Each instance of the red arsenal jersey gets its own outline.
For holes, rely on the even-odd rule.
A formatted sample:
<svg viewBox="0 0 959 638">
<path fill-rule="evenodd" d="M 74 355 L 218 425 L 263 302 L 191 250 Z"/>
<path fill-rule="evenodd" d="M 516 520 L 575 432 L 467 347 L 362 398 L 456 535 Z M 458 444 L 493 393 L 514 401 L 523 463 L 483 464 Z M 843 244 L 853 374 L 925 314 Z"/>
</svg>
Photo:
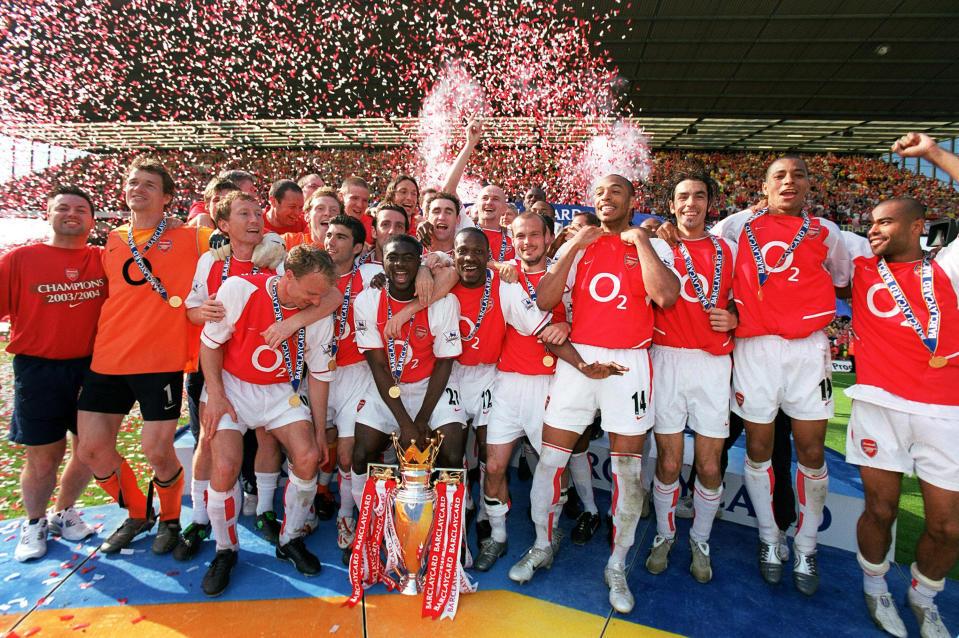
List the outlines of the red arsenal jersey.
<svg viewBox="0 0 959 638">
<path fill-rule="evenodd" d="M 762 288 L 761 298 L 756 264 L 745 230 L 745 224 L 753 215 L 747 210 L 728 217 L 712 229 L 713 233 L 737 244 L 733 290 L 739 313 L 739 323 L 735 333 L 736 337 L 748 337 L 764 335 L 778 335 L 788 339 L 803 338 L 828 325 L 835 313 L 835 286 L 843 287 L 849 284 L 849 258 L 840 238 L 840 231 L 832 222 L 813 216 L 808 232 L 790 256 L 777 266 L 780 259 L 792 242 L 803 222 L 802 217 L 765 213 L 750 223 L 769 276 Z"/>
<path fill-rule="evenodd" d="M 333 316 L 334 320 L 333 336 L 339 340 L 336 358 L 337 365 L 340 367 L 364 361 L 364 357 L 359 351 L 354 330 L 354 310 L 355 300 L 362 291 L 369 287 L 369 282 L 381 269 L 373 265 L 363 263 L 352 275 L 348 273 L 338 277 L 337 288 L 345 296 L 348 285 L 350 289 L 350 299 L 345 322 L 341 325 L 340 318 L 342 311 L 342 306 L 336 309 Z"/>
<path fill-rule="evenodd" d="M 69 249 L 40 244 L 18 247 L 0 256 L 0 317 L 10 316 L 10 339 L 7 352 L 51 359 L 71 359 L 91 356 L 100 311 L 107 294 L 107 284 L 101 260 L 103 248 L 88 246 L 78 249 Z"/>
<path fill-rule="evenodd" d="M 257 274 L 229 278 L 220 288 L 216 298 L 225 306 L 225 318 L 219 322 L 206 322 L 202 334 L 202 342 L 210 348 L 224 347 L 223 369 L 243 381 L 260 385 L 291 382 L 281 349 L 270 348 L 260 334 L 276 321 L 270 291 L 275 275 Z M 332 337 L 332 319 L 327 317 L 306 326 L 304 365 L 320 380 L 329 380 L 329 358 L 325 347 Z M 289 348 L 291 365 L 296 368 L 297 336 L 295 332 L 286 342 Z M 280 307 L 284 319 L 294 315 L 299 309 Z"/>
<path fill-rule="evenodd" d="M 491 259 L 495 261 L 512 261 L 515 257 L 515 251 L 510 237 L 506 230 L 491 230 L 480 228 L 486 236 L 490 245 L 490 249 Z"/>
<path fill-rule="evenodd" d="M 572 315 L 570 340 L 575 343 L 617 349 L 648 348 L 652 340 L 653 322 L 653 310 L 643 282 L 642 269 L 635 246 L 624 244 L 618 234 L 602 236 L 578 254 L 568 276 L 566 286 L 571 290 Z M 651 243 L 662 261 L 674 272 L 672 252 L 663 240 L 653 239 Z M 569 247 L 568 242 L 560 250 Z"/>
<path fill-rule="evenodd" d="M 701 349 L 715 355 L 729 354 L 733 347 L 732 333 L 716 332 L 710 326 L 709 316 L 702 306 L 687 272 L 683 255 L 678 245 L 673 249 L 674 265 L 680 277 L 680 297 L 674 305 L 666 309 L 655 307 L 653 343 L 679 348 Z M 682 240 L 691 258 L 705 297 L 710 300 L 716 261 L 716 250 L 710 238 L 705 237 L 698 239 Z M 733 278 L 734 255 L 726 241 L 719 239 L 723 260 L 718 299 L 715 306 L 726 309 Z"/>
<path fill-rule="evenodd" d="M 508 284 L 501 281 L 495 271 L 492 276 L 488 306 L 482 322 L 471 339 L 463 342 L 463 352 L 457 359 L 460 364 L 466 366 L 496 363 L 500 358 L 507 331 L 507 324 L 527 335 L 536 334 L 549 323 L 551 315 L 539 310 L 519 283 Z M 473 331 L 479 316 L 485 285 L 477 288 L 467 288 L 458 283 L 452 291 L 460 303 L 460 334 L 464 339 Z"/>
<path fill-rule="evenodd" d="M 550 375 L 554 373 L 557 359 L 555 355 L 550 355 L 553 361 L 552 365 L 547 366 L 543 364 L 543 359 L 548 353 L 544 345 L 535 334 L 523 334 L 512 325 L 508 324 L 498 367 L 500 371 L 513 372 L 529 375 Z M 518 260 L 514 260 L 514 264 L 520 271 L 520 279 L 519 284 L 524 293 L 524 297 L 533 301 L 529 295 L 526 286 L 527 282 L 534 289 L 546 272 L 524 273 Z M 562 302 L 556 306 L 551 314 L 551 323 L 557 323 L 566 322 L 566 309 Z"/>
<path fill-rule="evenodd" d="M 217 293 L 223 282 L 223 260 L 215 260 L 213 254 L 208 251 L 202 255 L 197 263 L 197 267 L 190 293 L 185 301 L 186 308 L 197 308 Z M 227 277 L 251 274 L 254 266 L 253 261 L 243 261 L 231 256 L 228 270 Z M 273 270 L 262 268 L 257 271 L 262 274 L 276 274 Z"/>
<path fill-rule="evenodd" d="M 855 334 L 856 372 L 857 385 L 875 386 L 906 400 L 929 404 L 959 406 L 959 325 L 959 303 L 956 290 L 959 282 L 955 275 L 959 268 L 959 258 L 959 251 L 952 250 L 939 253 L 945 260 L 932 260 L 933 288 L 940 315 L 940 327 L 936 355 L 947 358 L 945 367 L 934 368 L 928 364 L 932 355 L 906 321 L 878 272 L 877 259 L 864 241 L 863 247 L 854 255 L 853 298 L 853 330 Z M 921 292 L 921 261 L 900 263 L 887 263 L 924 332 L 928 327 L 929 313 Z"/>
<path fill-rule="evenodd" d="M 265 233 L 273 232 L 282 235 L 286 233 L 301 233 L 309 230 L 309 226 L 306 220 L 302 215 L 298 216 L 295 222 L 289 226 L 277 226 L 271 223 L 265 211 L 263 217 Z"/>
<path fill-rule="evenodd" d="M 406 322 L 402 332 L 402 338 L 394 341 L 394 351 L 395 361 L 404 363 L 400 381 L 404 383 L 412 383 L 430 377 L 437 358 L 455 358 L 463 351 L 458 327 L 459 305 L 454 295 L 448 294 L 424 310 L 417 311 L 412 322 Z M 388 319 L 387 302 L 394 317 L 409 302 L 397 301 L 377 288 L 367 288 L 357 298 L 354 304 L 356 341 L 359 351 L 385 348 L 387 340 L 383 332 Z M 408 342 L 405 359 L 402 358 L 404 347 Z"/>
</svg>

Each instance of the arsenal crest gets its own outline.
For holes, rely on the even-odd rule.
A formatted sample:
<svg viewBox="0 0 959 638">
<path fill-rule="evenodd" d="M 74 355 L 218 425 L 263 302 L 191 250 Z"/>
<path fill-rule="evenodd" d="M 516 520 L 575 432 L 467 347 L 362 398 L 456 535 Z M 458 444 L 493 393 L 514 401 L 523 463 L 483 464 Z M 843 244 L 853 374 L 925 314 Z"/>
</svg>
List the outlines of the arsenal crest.
<svg viewBox="0 0 959 638">
<path fill-rule="evenodd" d="M 871 458 L 875 457 L 878 451 L 878 447 L 876 441 L 869 439 L 863 439 L 861 442 L 861 448 L 864 453 Z"/>
<path fill-rule="evenodd" d="M 171 239 L 160 239 L 156 245 L 159 251 L 163 253 L 168 253 L 172 248 L 173 243 Z"/>
<path fill-rule="evenodd" d="M 624 256 L 624 264 L 627 269 L 632 269 L 639 265 L 639 260 L 637 255 L 626 253 Z"/>
<path fill-rule="evenodd" d="M 414 328 L 414 333 L 417 339 L 422 340 L 427 337 L 427 329 L 422 326 L 418 326 Z"/>
<path fill-rule="evenodd" d="M 735 399 L 739 407 L 742 407 L 744 402 L 744 397 L 742 393 L 736 391 L 735 395 Z"/>
<path fill-rule="evenodd" d="M 65 271 L 65 275 L 68 280 L 72 282 L 77 281 L 79 274 L 78 268 L 67 268 Z"/>
<path fill-rule="evenodd" d="M 356 410 L 357 412 L 361 411 L 365 404 L 365 399 L 361 399 L 358 403 Z"/>
<path fill-rule="evenodd" d="M 811 224 L 807 232 L 807 237 L 813 238 L 819 235 L 820 231 L 820 226 L 817 224 Z"/>
</svg>

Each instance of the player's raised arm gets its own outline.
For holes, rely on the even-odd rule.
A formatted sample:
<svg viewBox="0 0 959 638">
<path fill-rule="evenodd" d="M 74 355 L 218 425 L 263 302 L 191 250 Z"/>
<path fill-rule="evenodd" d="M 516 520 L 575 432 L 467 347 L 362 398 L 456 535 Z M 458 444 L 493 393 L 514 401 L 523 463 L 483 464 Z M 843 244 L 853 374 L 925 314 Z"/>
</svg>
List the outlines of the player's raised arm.
<svg viewBox="0 0 959 638">
<path fill-rule="evenodd" d="M 928 160 L 947 173 L 955 180 L 959 180 L 959 157 L 939 146 L 934 139 L 923 133 L 910 132 L 897 140 L 892 146 L 891 151 L 905 157 L 917 157 Z"/>
</svg>

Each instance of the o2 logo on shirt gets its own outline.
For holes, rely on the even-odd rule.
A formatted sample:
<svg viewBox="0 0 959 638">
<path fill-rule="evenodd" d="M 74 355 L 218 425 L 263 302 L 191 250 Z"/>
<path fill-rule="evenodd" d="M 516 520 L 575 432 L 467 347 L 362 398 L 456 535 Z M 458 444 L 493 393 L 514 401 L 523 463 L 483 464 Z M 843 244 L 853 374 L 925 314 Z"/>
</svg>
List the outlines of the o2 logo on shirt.
<svg viewBox="0 0 959 638">
<path fill-rule="evenodd" d="M 763 246 L 761 253 L 769 274 L 792 270 L 787 280 L 791 282 L 798 282 L 799 268 L 792 265 L 793 261 L 794 253 L 790 253 L 783 263 L 777 267 L 771 263 L 767 256 L 772 247 L 780 247 L 783 254 L 790 247 L 786 243 L 779 241 L 770 241 Z"/>
<path fill-rule="evenodd" d="M 398 341 L 394 341 L 394 353 L 397 361 L 405 349 L 406 349 L 406 356 L 402 366 L 406 369 L 413 369 L 417 367 L 419 362 L 417 358 L 413 358 L 412 348 L 406 348 L 406 343 L 407 342 L 396 340 Z"/>
<path fill-rule="evenodd" d="M 620 294 L 621 286 L 620 280 L 616 277 L 609 273 L 599 273 L 593 277 L 589 284 L 588 289 L 590 296 L 596 301 L 600 303 L 617 302 L 616 309 L 622 310 L 626 310 L 627 298 L 625 294 Z M 609 281 L 609 284 L 604 283 L 605 279 Z M 601 289 L 607 292 L 600 292 Z"/>
<path fill-rule="evenodd" d="M 285 368 L 279 368 L 283 363 L 282 355 L 279 351 L 264 344 L 255 349 L 251 357 L 251 363 L 256 370 L 266 373 L 272 373 L 276 371 L 276 377 L 283 377 L 285 373 Z M 261 356 L 265 353 L 269 353 L 265 361 L 261 361 Z M 272 356 L 272 362 L 268 361 L 270 356 Z M 268 366 L 263 364 L 268 362 Z"/>
<path fill-rule="evenodd" d="M 698 304 L 699 300 L 695 293 L 695 290 L 690 283 L 687 289 L 687 285 L 690 281 L 690 278 L 688 274 L 683 274 L 680 280 L 680 293 L 683 299 L 689 302 Z M 697 272 L 697 277 L 700 282 L 705 295 L 709 298 L 710 292 L 710 283 L 703 274 Z M 692 294 L 688 294 L 690 290 Z"/>
</svg>

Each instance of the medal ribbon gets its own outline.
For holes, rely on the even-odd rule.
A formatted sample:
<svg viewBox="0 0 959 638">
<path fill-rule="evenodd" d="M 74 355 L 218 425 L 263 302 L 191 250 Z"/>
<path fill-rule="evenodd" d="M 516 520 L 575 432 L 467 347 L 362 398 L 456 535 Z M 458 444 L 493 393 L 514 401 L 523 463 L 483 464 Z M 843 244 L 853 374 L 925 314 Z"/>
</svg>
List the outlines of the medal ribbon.
<svg viewBox="0 0 959 638">
<path fill-rule="evenodd" d="M 937 349 L 941 315 L 934 292 L 933 271 L 929 258 L 923 258 L 920 272 L 922 297 L 929 313 L 929 320 L 925 333 L 923 329 L 900 286 L 883 258 L 878 258 L 877 263 L 877 269 L 884 283 L 908 324 L 917 335 L 930 353 L 934 354 Z"/>
<path fill-rule="evenodd" d="M 351 296 L 351 291 L 354 278 L 359 266 L 355 264 L 350 274 L 348 282 L 344 294 L 344 298 L 337 321 L 338 321 L 338 329 L 330 344 L 331 359 L 335 360 L 338 349 L 338 344 L 344 335 L 347 323 L 347 318 Z"/>
<path fill-rule="evenodd" d="M 760 288 L 764 285 L 769 276 L 763 256 L 751 226 L 752 222 L 767 212 L 769 208 L 765 208 L 752 216 L 746 223 L 744 228 L 755 264 L 757 268 L 757 272 Z M 782 255 L 772 270 L 778 269 L 794 251 L 805 237 L 808 232 L 811 222 L 810 218 L 806 212 L 802 211 L 803 222 L 799 230 L 786 250 Z"/>
<path fill-rule="evenodd" d="M 227 256 L 224 261 L 221 273 L 221 283 L 225 282 L 229 275 L 229 269 L 231 261 L 231 256 Z M 252 269 L 250 274 L 254 275 L 259 273 L 259 267 L 255 265 L 252 268 Z"/>
<path fill-rule="evenodd" d="M 721 247 L 717 239 L 711 235 L 707 234 L 714 246 L 716 252 L 716 256 L 712 281 L 709 298 L 706 297 L 688 249 L 681 240 L 678 244 L 684 260 L 687 273 L 700 303 L 705 311 L 715 308 L 717 304 L 721 283 L 721 278 L 724 258 Z"/>
<path fill-rule="evenodd" d="M 505 230 L 501 230 L 501 245 L 500 249 L 499 258 L 497 261 L 502 262 L 505 258 L 507 247 L 507 234 Z"/>
<path fill-rule="evenodd" d="M 536 301 L 536 292 L 525 272 L 524 273 L 521 268 L 521 273 L 523 277 L 524 283 L 531 300 L 534 302 Z M 544 345 L 544 349 L 546 356 L 553 357 L 553 356 L 549 349 Z M 547 268 L 552 262 L 547 257 Z M 552 369 L 552 366 L 547 366 L 543 366 L 548 369 Z"/>
<path fill-rule="evenodd" d="M 465 336 L 461 336 L 461 340 L 467 342 L 471 341 L 478 331 L 487 311 L 490 297 L 493 275 L 490 269 L 486 269 L 486 281 L 480 308 L 476 322 L 473 328 L 469 334 Z"/>
<path fill-rule="evenodd" d="M 349 563 L 349 578 L 352 588 L 352 594 L 342 605 L 352 607 L 359 602 L 362 597 L 364 586 L 364 573 L 369 574 L 369 569 L 366 563 L 367 549 L 369 543 L 370 527 L 373 510 L 373 503 L 376 496 L 376 481 L 373 477 L 369 477 L 364 488 L 362 499 L 358 506 L 359 513 L 355 536 L 355 540 Z"/>
<path fill-rule="evenodd" d="M 297 343 L 296 364 L 295 371 L 291 359 L 289 346 L 286 340 L 280 343 L 286 370 L 290 378 L 292 388 L 295 394 L 297 394 L 302 379 L 305 345 L 305 327 L 300 327 L 297 332 Z M 277 278 L 275 276 L 271 283 L 270 294 L 275 318 L 278 323 L 284 320 L 277 294 Z"/>
<path fill-rule="evenodd" d="M 447 486 L 447 491 L 453 490 L 452 498 L 447 499 L 448 506 L 450 528 L 448 532 L 443 564 L 441 593 L 439 602 L 443 605 L 439 619 L 454 618 L 458 607 L 458 601 L 465 576 L 462 565 L 459 559 L 460 554 L 459 550 L 462 540 L 464 517 L 463 509 L 465 493 L 465 488 L 461 483 L 454 486 Z"/>
<path fill-rule="evenodd" d="M 133 259 L 144 278 L 161 297 L 165 301 L 169 300 L 167 292 L 159 278 L 155 277 L 145 263 L 142 257 L 156 242 L 160 238 L 166 227 L 166 220 L 164 216 L 148 241 L 144 246 L 142 253 L 138 249 L 134 240 L 134 235 L 132 226 L 132 222 L 128 227 L 127 240 Z"/>
<path fill-rule="evenodd" d="M 387 338 L 387 352 L 390 369 L 395 384 L 398 386 L 405 367 L 406 360 L 406 356 L 412 334 L 412 327 L 417 313 L 414 313 L 410 320 L 407 332 L 407 336 L 398 362 L 396 356 L 394 348 L 394 340 L 391 338 Z M 389 280 L 387 279 L 384 288 L 384 294 L 386 302 L 387 312 L 387 318 L 389 321 L 393 317 L 389 296 Z"/>
<path fill-rule="evenodd" d="M 450 518 L 452 513 L 449 492 L 450 485 L 444 482 L 438 482 L 435 487 L 436 497 L 433 532 L 433 536 L 430 546 L 429 566 L 426 577 L 424 601 L 422 616 L 435 619 L 439 617 L 446 605 L 452 584 L 452 562 L 456 558 L 450 556 L 451 534 L 452 522 Z M 459 544 L 452 549 L 458 556 Z"/>
</svg>

